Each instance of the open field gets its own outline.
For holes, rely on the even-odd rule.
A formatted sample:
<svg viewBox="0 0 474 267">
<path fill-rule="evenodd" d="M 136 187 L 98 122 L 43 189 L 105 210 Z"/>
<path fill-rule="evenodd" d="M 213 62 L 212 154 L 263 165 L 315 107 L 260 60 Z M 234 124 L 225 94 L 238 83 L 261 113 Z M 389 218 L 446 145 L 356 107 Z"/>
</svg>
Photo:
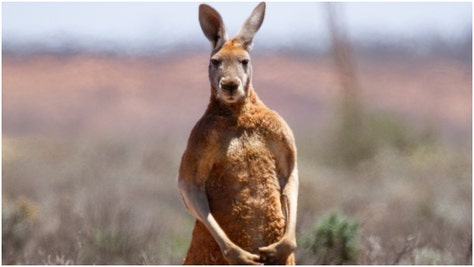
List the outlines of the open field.
<svg viewBox="0 0 474 267">
<path fill-rule="evenodd" d="M 27 57 L 8 55 L 3 56 L 3 139 L 2 259 L 4 264 L 180 264 L 190 242 L 193 220 L 181 203 L 176 183 L 178 166 L 189 132 L 206 107 L 209 95 L 207 76 L 207 53 L 144 58 L 78 54 L 70 56 L 36 55 Z M 336 209 L 358 222 L 356 264 L 471 264 L 472 260 L 471 67 L 455 60 L 441 59 L 358 60 L 359 96 L 364 112 L 364 139 L 371 152 L 349 167 L 334 159 L 346 149 L 339 145 L 346 134 L 338 125 L 341 115 L 338 111 L 339 83 L 331 61 L 325 58 L 308 58 L 260 54 L 253 57 L 255 88 L 261 99 L 270 107 L 278 111 L 294 130 L 299 150 L 300 184 L 298 234 L 301 240 L 311 235 L 311 231 L 320 218 Z M 302 241 L 297 250 L 297 264 L 323 263 Z"/>
</svg>

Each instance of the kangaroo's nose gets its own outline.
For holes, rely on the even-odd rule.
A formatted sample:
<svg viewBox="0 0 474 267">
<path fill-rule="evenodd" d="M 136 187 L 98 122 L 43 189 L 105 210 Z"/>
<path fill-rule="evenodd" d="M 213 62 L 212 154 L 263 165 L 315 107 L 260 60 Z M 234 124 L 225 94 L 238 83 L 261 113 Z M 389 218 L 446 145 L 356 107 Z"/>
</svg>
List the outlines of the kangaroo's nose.
<svg viewBox="0 0 474 267">
<path fill-rule="evenodd" d="M 234 93 L 237 89 L 239 87 L 240 83 L 238 79 L 222 79 L 220 83 L 220 85 L 222 89 L 227 91 L 230 93 Z"/>
</svg>

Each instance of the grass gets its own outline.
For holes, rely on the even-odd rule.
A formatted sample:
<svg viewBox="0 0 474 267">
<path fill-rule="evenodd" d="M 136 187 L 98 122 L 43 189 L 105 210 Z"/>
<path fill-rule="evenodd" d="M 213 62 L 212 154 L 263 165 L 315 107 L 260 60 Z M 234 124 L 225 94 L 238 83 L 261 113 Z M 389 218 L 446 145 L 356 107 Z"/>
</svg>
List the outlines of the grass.
<svg viewBox="0 0 474 267">
<path fill-rule="evenodd" d="M 330 166 L 307 163 L 301 176 L 306 178 L 302 183 L 300 195 L 300 216 L 299 221 L 300 235 L 306 236 L 314 223 L 332 209 L 340 209 L 359 223 L 358 257 L 357 264 L 416 264 L 427 263 L 431 255 L 433 260 L 440 264 L 470 264 L 471 260 L 472 224 L 471 220 L 472 212 L 471 198 L 472 192 L 470 154 L 437 145 L 421 145 L 405 151 L 389 147 L 380 150 L 371 158 L 350 169 L 341 169 Z M 304 249 L 299 256 L 306 257 Z M 304 257 L 301 262 L 307 262 Z"/>
<path fill-rule="evenodd" d="M 141 264 L 180 263 L 186 249 L 187 243 L 178 241 L 190 236 L 192 218 L 187 215 L 180 201 L 175 183 L 177 160 L 170 166 L 166 160 L 159 159 L 167 155 L 179 159 L 171 148 L 147 146 L 130 141 L 98 141 L 21 138 L 14 139 L 4 138 L 3 202 L 3 249 L 3 263 L 26 264 L 65 263 L 84 264 Z M 35 210 L 34 223 L 30 217 L 28 210 Z M 20 195 L 20 200 L 14 199 Z M 152 160 L 155 164 L 149 165 Z"/>
</svg>

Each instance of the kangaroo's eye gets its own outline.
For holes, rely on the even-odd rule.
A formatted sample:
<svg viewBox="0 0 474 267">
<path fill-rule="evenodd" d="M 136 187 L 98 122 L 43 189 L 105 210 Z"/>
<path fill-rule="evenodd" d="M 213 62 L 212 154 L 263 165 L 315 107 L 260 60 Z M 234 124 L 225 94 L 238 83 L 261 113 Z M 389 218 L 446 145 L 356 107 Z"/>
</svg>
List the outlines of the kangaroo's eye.
<svg viewBox="0 0 474 267">
<path fill-rule="evenodd" d="M 216 59 L 211 59 L 211 64 L 215 67 L 219 66 L 221 62 L 220 60 Z"/>
<path fill-rule="evenodd" d="M 241 63 L 243 66 L 247 66 L 249 62 L 249 60 L 247 59 L 243 59 L 242 61 L 241 59 Z"/>
</svg>

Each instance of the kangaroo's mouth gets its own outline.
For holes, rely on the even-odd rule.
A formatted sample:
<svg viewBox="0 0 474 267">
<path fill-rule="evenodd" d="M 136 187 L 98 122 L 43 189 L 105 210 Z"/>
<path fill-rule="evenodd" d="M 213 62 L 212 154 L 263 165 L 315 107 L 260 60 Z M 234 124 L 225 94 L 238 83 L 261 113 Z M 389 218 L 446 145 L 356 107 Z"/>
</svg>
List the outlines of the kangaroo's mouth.
<svg viewBox="0 0 474 267">
<path fill-rule="evenodd" d="M 237 96 L 234 94 L 230 95 L 225 93 L 223 94 L 222 94 L 220 98 L 222 98 L 220 99 L 226 103 L 228 103 L 230 104 L 238 102 L 242 97 Z"/>
</svg>

